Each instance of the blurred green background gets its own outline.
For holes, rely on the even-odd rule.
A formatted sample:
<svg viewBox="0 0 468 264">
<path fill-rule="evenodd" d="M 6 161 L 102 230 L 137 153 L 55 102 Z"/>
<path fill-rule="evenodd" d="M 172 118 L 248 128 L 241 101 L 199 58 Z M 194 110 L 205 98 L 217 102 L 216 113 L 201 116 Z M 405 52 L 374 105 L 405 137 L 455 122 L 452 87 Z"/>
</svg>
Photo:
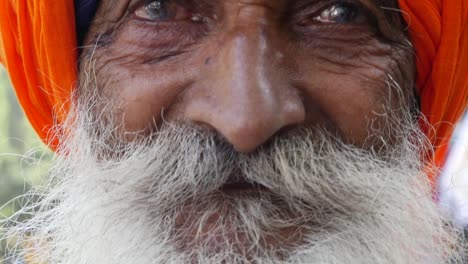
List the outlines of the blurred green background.
<svg viewBox="0 0 468 264">
<path fill-rule="evenodd" d="M 46 146 L 40 141 L 31 127 L 18 103 L 5 70 L 0 66 L 0 223 L 11 216 L 23 205 L 28 202 L 27 199 L 15 198 L 31 189 L 32 186 L 39 184 L 44 180 L 48 170 L 52 154 Z M 0 244 L 0 264 L 8 264 L 1 260 L 5 252 L 6 241 L 2 240 Z M 0 237 L 3 233 L 2 224 L 0 224 Z"/>
</svg>

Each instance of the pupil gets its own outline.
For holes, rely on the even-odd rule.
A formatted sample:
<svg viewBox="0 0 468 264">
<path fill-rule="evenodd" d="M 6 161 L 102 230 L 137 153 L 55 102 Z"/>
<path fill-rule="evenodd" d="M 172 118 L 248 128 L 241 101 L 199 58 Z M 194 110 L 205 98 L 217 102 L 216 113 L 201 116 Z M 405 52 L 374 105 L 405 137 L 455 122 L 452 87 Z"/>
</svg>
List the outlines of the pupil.
<svg viewBox="0 0 468 264">
<path fill-rule="evenodd" d="M 146 6 L 146 10 L 149 17 L 154 20 L 159 20 L 167 18 L 168 15 L 165 7 L 164 4 L 165 1 L 161 0 L 156 0 L 158 1 L 152 1 Z"/>
<path fill-rule="evenodd" d="M 147 5 L 147 8 L 150 9 L 155 9 L 159 10 L 161 7 L 161 1 L 152 1 L 151 3 Z"/>
<path fill-rule="evenodd" d="M 357 14 L 356 9 L 351 6 L 342 4 L 343 5 L 338 5 L 334 7 L 333 8 L 330 13 L 330 17 L 331 17 L 333 21 L 340 23 L 352 22 L 356 17 Z"/>
</svg>

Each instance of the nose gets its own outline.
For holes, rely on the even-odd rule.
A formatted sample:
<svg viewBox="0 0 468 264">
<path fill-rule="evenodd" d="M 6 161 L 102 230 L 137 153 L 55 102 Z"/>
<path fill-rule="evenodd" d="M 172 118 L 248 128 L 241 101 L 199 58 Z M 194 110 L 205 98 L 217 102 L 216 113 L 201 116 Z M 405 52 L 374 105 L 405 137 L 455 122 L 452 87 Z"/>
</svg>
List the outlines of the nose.
<svg viewBox="0 0 468 264">
<path fill-rule="evenodd" d="M 285 127 L 292 126 L 303 122 L 305 118 L 305 109 L 298 91 L 293 88 L 289 79 L 290 73 L 284 63 L 284 56 L 280 47 L 274 43 L 261 24 L 255 29 L 251 25 L 247 28 L 239 29 L 227 35 L 212 62 L 204 71 L 203 78 L 202 92 L 190 99 L 186 114 L 189 120 L 212 127 L 232 144 L 235 149 L 240 152 L 251 152 L 267 141 L 280 130 Z"/>
</svg>

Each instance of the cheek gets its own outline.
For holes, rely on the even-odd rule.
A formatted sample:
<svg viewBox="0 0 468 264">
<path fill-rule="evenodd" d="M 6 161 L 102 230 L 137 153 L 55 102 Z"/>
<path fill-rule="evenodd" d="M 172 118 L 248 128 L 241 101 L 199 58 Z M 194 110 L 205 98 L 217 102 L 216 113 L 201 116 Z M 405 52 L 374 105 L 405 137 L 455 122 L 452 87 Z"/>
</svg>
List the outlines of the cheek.
<svg viewBox="0 0 468 264">
<path fill-rule="evenodd" d="M 389 73 L 400 83 L 405 75 L 401 65 L 408 61 L 398 54 L 389 46 L 365 35 L 353 40 L 334 41 L 317 39 L 310 43 L 297 43 L 300 41 L 291 41 L 281 47 L 282 63 L 267 65 L 274 68 L 271 72 L 288 73 L 285 78 L 289 88 L 302 95 L 307 114 L 306 121 L 308 126 L 322 124 L 338 132 L 345 141 L 360 145 L 367 140 L 370 122 L 385 124 L 385 117 L 380 116 L 388 105 L 388 97 L 395 101 L 394 109 L 399 103 L 387 83 Z M 210 91 L 212 83 L 207 83 L 203 76 L 209 73 L 203 69 L 216 67 L 216 62 L 220 60 L 217 51 L 229 45 L 221 45 L 212 39 L 221 39 L 207 37 L 197 45 L 187 45 L 198 38 L 189 34 L 177 44 L 163 41 L 152 35 L 147 37 L 151 40 L 144 43 L 137 41 L 142 38 L 138 30 L 130 30 L 119 35 L 113 44 L 96 52 L 97 68 L 97 79 L 104 101 L 109 102 L 115 125 L 121 127 L 123 132 L 147 132 L 162 121 L 162 113 L 168 121 L 182 118 L 187 101 L 194 100 L 196 88 L 202 87 Z M 274 74 L 270 74 L 264 78 L 275 78 Z M 224 74 L 233 74 L 228 71 L 218 71 Z M 281 42 L 286 40 L 282 38 L 274 40 Z M 250 50 L 245 50 L 246 55 Z"/>
<path fill-rule="evenodd" d="M 101 96 L 103 97 L 103 101 L 110 102 L 106 107 L 110 113 L 103 113 L 111 115 L 115 127 L 119 127 L 124 132 L 136 132 L 143 133 L 148 132 L 156 124 L 160 123 L 163 113 L 166 118 L 168 110 L 172 110 L 177 103 L 179 96 L 191 82 L 194 73 L 187 70 L 180 65 L 176 69 L 166 65 L 163 70 L 152 66 L 151 71 L 140 65 L 128 65 L 114 62 L 106 59 L 102 61 L 103 68 L 97 72 L 97 80 Z"/>
<path fill-rule="evenodd" d="M 337 55 L 327 55 L 327 59 L 321 59 L 320 55 L 307 55 L 315 59 L 302 61 L 299 66 L 303 78 L 301 86 L 306 94 L 307 105 L 309 114 L 320 109 L 321 118 L 327 119 L 327 123 L 334 127 L 346 141 L 361 145 L 368 139 L 370 126 L 383 127 L 387 119 L 383 115 L 389 109 L 395 108 L 405 102 L 395 96 L 399 92 L 388 86 L 388 76 L 403 76 L 395 70 L 400 67 L 395 67 L 390 50 L 381 49 L 372 51 L 379 56 L 370 55 L 367 51 L 365 55 L 361 54 L 347 58 Z M 403 81 L 398 78 L 398 82 Z"/>
<path fill-rule="evenodd" d="M 167 35 L 175 33 L 168 30 L 161 29 L 154 33 L 148 34 L 149 30 L 134 25 L 130 25 L 113 40 L 111 44 L 97 50 L 92 54 L 95 61 L 98 90 L 104 101 L 110 103 L 99 109 L 110 109 L 109 113 L 112 117 L 112 124 L 123 131 L 119 132 L 149 132 L 155 125 L 160 123 L 162 116 L 177 116 L 177 103 L 180 96 L 198 75 L 197 68 L 192 65 L 199 63 L 197 52 L 179 52 L 186 49 L 187 43 L 191 43 L 195 37 L 194 33 L 186 32 L 184 39 L 177 42 L 164 40 L 175 38 Z M 144 34 L 146 41 L 138 41 Z"/>
</svg>

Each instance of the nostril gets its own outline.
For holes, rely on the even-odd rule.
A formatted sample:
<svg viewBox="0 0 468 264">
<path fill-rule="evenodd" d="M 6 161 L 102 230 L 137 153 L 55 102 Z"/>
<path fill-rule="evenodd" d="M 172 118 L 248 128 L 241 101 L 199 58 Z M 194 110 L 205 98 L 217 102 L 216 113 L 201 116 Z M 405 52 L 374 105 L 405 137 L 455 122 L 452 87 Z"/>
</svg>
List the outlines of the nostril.
<svg viewBox="0 0 468 264">
<path fill-rule="evenodd" d="M 283 122 L 285 125 L 285 127 L 292 125 L 296 125 L 302 123 L 304 123 L 306 118 L 306 108 L 301 96 L 297 90 L 297 93 L 291 94 L 289 95 L 287 99 L 284 100 L 282 114 L 283 112 Z"/>
<path fill-rule="evenodd" d="M 243 104 L 226 104 L 221 107 L 209 108 L 201 108 L 199 104 L 191 105 L 196 107 L 191 107 L 187 113 L 187 119 L 201 128 L 212 131 L 229 143 L 236 151 L 244 153 L 249 153 L 254 151 L 268 141 L 277 134 L 282 134 L 287 132 L 297 126 L 304 123 L 305 115 L 305 111 L 298 97 L 293 103 L 291 98 L 278 102 L 274 108 L 272 104 L 267 105 L 260 103 L 255 104 L 248 100 L 244 100 Z"/>
<path fill-rule="evenodd" d="M 254 151 L 265 142 L 274 134 L 276 130 L 270 126 L 261 122 L 250 122 L 252 123 L 231 124 L 227 123 L 225 127 L 221 131 L 230 144 L 231 143 L 234 149 L 239 152 L 245 153 L 249 153 Z"/>
<path fill-rule="evenodd" d="M 296 130 L 301 126 L 304 124 L 302 123 L 299 123 L 295 124 L 291 124 L 283 127 L 276 132 L 272 137 L 272 139 L 276 138 L 277 137 L 283 137 L 291 133 Z"/>
<path fill-rule="evenodd" d="M 208 123 L 196 120 L 187 120 L 186 122 L 198 130 L 208 134 L 217 134 L 217 130 L 213 126 Z"/>
<path fill-rule="evenodd" d="M 269 138 L 260 146 L 263 148 L 269 148 L 276 140 L 281 139 L 281 138 L 286 139 L 296 132 L 302 127 L 304 127 L 304 126 L 303 122 L 299 124 L 293 124 L 285 126 L 281 128 Z"/>
</svg>

